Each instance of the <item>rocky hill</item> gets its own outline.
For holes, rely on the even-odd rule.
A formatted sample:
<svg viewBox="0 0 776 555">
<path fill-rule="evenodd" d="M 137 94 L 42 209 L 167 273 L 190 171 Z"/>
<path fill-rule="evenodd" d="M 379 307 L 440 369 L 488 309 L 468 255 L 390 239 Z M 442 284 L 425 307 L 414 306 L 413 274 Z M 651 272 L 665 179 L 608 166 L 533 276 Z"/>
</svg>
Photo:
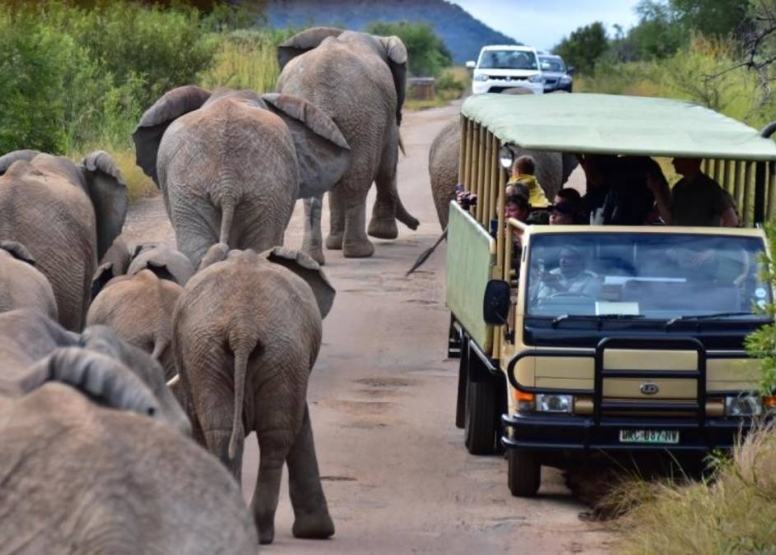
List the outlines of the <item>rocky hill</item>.
<svg viewBox="0 0 776 555">
<path fill-rule="evenodd" d="M 488 44 L 516 44 L 515 40 L 494 30 L 473 17 L 461 7 L 444 0 L 382 0 L 378 2 L 367 0 L 269 0 L 266 4 L 266 14 L 272 27 L 292 27 L 301 29 L 312 26 L 331 26 L 362 31 L 366 25 L 374 21 L 395 22 L 399 21 L 428 22 L 442 39 L 453 57 L 455 64 L 462 65 L 468 60 L 475 60 L 482 46 Z"/>
</svg>

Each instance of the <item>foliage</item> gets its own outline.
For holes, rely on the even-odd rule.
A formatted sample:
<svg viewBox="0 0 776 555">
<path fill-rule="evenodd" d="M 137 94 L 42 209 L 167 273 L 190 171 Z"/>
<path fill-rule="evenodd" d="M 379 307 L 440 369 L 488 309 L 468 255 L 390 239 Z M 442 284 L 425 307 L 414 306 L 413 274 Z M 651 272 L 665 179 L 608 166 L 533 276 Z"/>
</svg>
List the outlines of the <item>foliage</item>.
<svg viewBox="0 0 776 555">
<path fill-rule="evenodd" d="M 750 354 L 759 358 L 762 364 L 762 375 L 760 387 L 761 391 L 764 395 L 772 395 L 776 384 L 776 324 L 771 324 L 762 327 L 747 338 L 747 349 Z M 765 229 L 768 240 L 768 249 L 771 254 L 770 257 L 765 257 L 762 261 L 763 272 L 762 279 L 776 285 L 776 267 L 772 258 L 776 252 L 776 225 L 772 222 L 765 225 Z M 770 303 L 763 310 L 772 318 L 776 318 L 776 304 Z"/>
<path fill-rule="evenodd" d="M 575 66 L 581 73 L 587 73 L 593 70 L 597 61 L 608 49 L 607 35 L 603 23 L 598 22 L 581 27 L 571 33 L 569 37 L 564 37 L 561 41 L 552 51 L 563 57 L 565 62 L 569 65 Z"/>
<path fill-rule="evenodd" d="M 620 485 L 613 497 L 629 513 L 616 524 L 621 533 L 617 553 L 644 554 L 659 553 L 669 555 L 724 553 L 728 554 L 759 553 L 774 553 L 776 549 L 776 448 L 776 430 L 771 424 L 752 431 L 743 442 L 734 449 L 732 459 L 715 459 L 716 470 L 711 479 L 704 482 L 679 482 L 647 483 L 641 480 L 628 481 Z"/>
<path fill-rule="evenodd" d="M 415 23 L 404 21 L 397 23 L 375 22 L 366 25 L 366 32 L 380 36 L 398 36 L 407 48 L 409 69 L 410 73 L 416 76 L 438 76 L 442 68 L 452 65 L 452 60 L 450 54 L 442 41 L 435 33 L 432 27 L 426 23 Z"/>
<path fill-rule="evenodd" d="M 674 12 L 677 20 L 685 32 L 694 31 L 712 38 L 726 38 L 731 35 L 739 36 L 748 28 L 749 22 L 747 15 L 749 0 L 670 0 L 669 5 Z"/>
</svg>

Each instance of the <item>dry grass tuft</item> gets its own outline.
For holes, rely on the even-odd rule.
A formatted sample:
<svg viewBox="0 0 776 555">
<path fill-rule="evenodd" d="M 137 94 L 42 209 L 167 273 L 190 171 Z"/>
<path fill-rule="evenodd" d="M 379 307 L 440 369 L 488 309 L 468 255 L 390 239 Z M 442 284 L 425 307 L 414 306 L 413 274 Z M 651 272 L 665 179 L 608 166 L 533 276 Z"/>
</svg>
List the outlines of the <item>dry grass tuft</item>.
<svg viewBox="0 0 776 555">
<path fill-rule="evenodd" d="M 615 524 L 622 533 L 622 541 L 617 551 L 626 554 L 693 554 L 704 555 L 714 553 L 776 553 L 776 427 L 768 425 L 750 434 L 743 443 L 734 450 L 732 459 L 719 462 L 713 481 L 687 483 L 628 481 L 620 485 L 607 501 L 627 514 Z"/>
<path fill-rule="evenodd" d="M 127 185 L 129 192 L 130 201 L 134 202 L 139 199 L 151 196 L 156 195 L 159 191 L 156 185 L 142 170 L 135 162 L 135 152 L 133 148 L 126 150 L 118 150 L 109 152 L 118 166 Z"/>
</svg>

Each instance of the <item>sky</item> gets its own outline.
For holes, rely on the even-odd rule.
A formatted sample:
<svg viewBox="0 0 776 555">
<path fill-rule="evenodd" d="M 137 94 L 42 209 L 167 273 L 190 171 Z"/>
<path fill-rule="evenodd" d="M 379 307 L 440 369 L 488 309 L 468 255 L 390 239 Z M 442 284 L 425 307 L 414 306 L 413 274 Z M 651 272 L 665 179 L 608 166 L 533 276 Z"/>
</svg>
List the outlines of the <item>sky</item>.
<svg viewBox="0 0 776 555">
<path fill-rule="evenodd" d="M 639 0 L 449 0 L 462 7 L 473 16 L 494 29 L 514 38 L 518 41 L 542 49 L 549 50 L 577 28 L 596 21 L 603 22 L 610 34 L 614 35 L 613 24 L 619 24 L 626 30 L 638 21 L 634 9 Z"/>
</svg>

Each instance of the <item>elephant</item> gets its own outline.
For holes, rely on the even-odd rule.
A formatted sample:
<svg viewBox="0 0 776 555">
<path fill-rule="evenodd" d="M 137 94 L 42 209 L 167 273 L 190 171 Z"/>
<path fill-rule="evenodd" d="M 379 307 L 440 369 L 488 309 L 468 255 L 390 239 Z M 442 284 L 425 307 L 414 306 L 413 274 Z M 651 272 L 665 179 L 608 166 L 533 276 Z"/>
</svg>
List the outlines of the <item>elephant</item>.
<svg viewBox="0 0 776 555">
<path fill-rule="evenodd" d="M 172 347 L 172 317 L 175 304 L 182 293 L 184 289 L 174 281 L 161 278 L 149 269 L 144 269 L 135 274 L 114 277 L 100 288 L 100 282 L 91 290 L 95 296 L 87 315 L 87 325 L 104 325 L 114 330 L 121 339 L 145 351 L 163 367 L 166 379 L 173 379 L 176 373 Z"/>
<path fill-rule="evenodd" d="M 57 320 L 57 306 L 52 287 L 44 275 L 36 269 L 34 259 L 23 245 L 14 241 L 0 241 L 0 313 L 20 308 L 28 308 L 37 310 L 53 319 Z"/>
<path fill-rule="evenodd" d="M 261 254 L 250 251 L 228 250 L 228 245 L 216 244 L 208 251 L 197 274 L 190 280 L 176 306 L 173 320 L 175 360 L 196 437 L 240 480 L 244 438 L 251 430 L 256 432 L 260 450 L 260 467 L 251 507 L 258 530 L 260 543 L 271 543 L 274 538 L 274 517 L 277 506 L 283 463 L 288 463 L 290 496 L 295 515 L 293 534 L 301 538 L 326 538 L 334 534 L 334 528 L 321 484 L 306 396 L 308 379 L 321 345 L 322 319 L 330 309 L 335 293 L 319 266 L 307 255 L 279 247 Z"/>
<path fill-rule="evenodd" d="M 26 370 L 57 352 L 77 348 L 108 358 L 130 370 L 156 400 L 154 408 L 157 418 L 173 427 L 181 434 L 190 436 L 192 432 L 191 422 L 166 384 L 162 367 L 140 349 L 123 341 L 111 330 L 104 326 L 90 326 L 80 334 L 67 331 L 56 322 L 37 311 L 22 309 L 0 314 L 0 379 L 8 381 L 19 378 Z M 114 386 L 109 382 L 103 383 L 98 370 L 92 368 L 86 358 L 80 358 L 81 362 L 72 364 L 79 367 L 84 385 L 109 390 Z M 103 398 L 103 393 L 94 393 L 95 399 Z"/>
<path fill-rule="evenodd" d="M 188 257 L 177 250 L 166 245 L 153 243 L 147 243 L 135 244 L 130 248 L 120 236 L 114 243 L 101 261 L 92 281 L 92 299 L 101 290 L 108 281 L 115 277 L 126 275 L 133 276 L 146 269 L 150 270 L 160 278 L 170 280 L 184 287 L 194 273 L 195 269 Z"/>
<path fill-rule="evenodd" d="M 429 171 L 432 193 L 440 225 L 444 230 L 447 226 L 449 202 L 455 198 L 455 187 L 459 182 L 458 176 L 461 135 L 459 119 L 447 124 L 437 135 L 431 145 L 429 155 Z M 578 163 L 575 156 L 571 154 L 541 151 L 531 151 L 513 147 L 515 158 L 522 155 L 530 154 L 536 161 L 536 176 L 548 199 L 552 199 L 557 191 L 561 189 Z"/>
<path fill-rule="evenodd" d="M 253 92 L 219 89 L 212 93 L 196 86 L 184 86 L 169 91 L 145 112 L 133 135 L 137 164 L 161 187 L 166 208 L 175 232 L 178 248 L 197 267 L 208 248 L 220 242 L 235 248 L 249 248 L 261 251 L 281 244 L 296 199 L 321 195 L 337 182 L 349 166 L 350 148 L 337 127 L 324 113 L 306 100 L 283 94 L 265 94 L 260 96 Z"/>
<path fill-rule="evenodd" d="M 37 267 L 46 277 L 51 284 L 57 305 L 59 322 L 71 331 L 80 331 L 84 324 L 90 298 L 89 289 L 98 261 L 121 232 L 128 206 L 127 188 L 117 167 L 109 155 L 101 150 L 87 155 L 78 166 L 66 158 L 27 150 L 8 153 L 0 159 L 0 240 L 12 240 L 23 244 L 36 261 Z"/>
<path fill-rule="evenodd" d="M 5 373 L 10 359 L 0 358 L 0 473 L 3 507 L 0 513 L 0 555 L 36 555 L 40 553 L 83 555 L 95 553 L 159 553 L 255 555 L 257 542 L 256 530 L 238 485 L 218 461 L 174 427 L 159 409 L 159 399 L 122 359 L 99 352 L 112 349 L 110 334 L 96 327 L 85 338 L 86 347 L 71 346 L 57 348 L 48 355 L 9 376 Z M 22 324 L 21 330 L 42 332 L 35 342 L 53 344 L 72 335 L 53 322 L 23 310 L 0 314 L 0 331 L 7 333 L 10 319 Z"/>
<path fill-rule="evenodd" d="M 366 198 L 372 183 L 376 182 L 377 196 L 367 234 L 377 238 L 394 239 L 398 234 L 396 219 L 415 231 L 420 223 L 403 206 L 397 190 L 396 171 L 400 141 L 399 131 L 405 94 L 407 63 L 407 48 L 397 36 L 384 37 L 332 28 L 316 27 L 293 36 L 278 47 L 278 60 L 281 70 L 276 91 L 306 98 L 331 117 L 343 134 L 351 149 L 351 161 L 348 169 L 329 194 L 331 220 L 326 245 L 328 249 L 342 249 L 344 257 L 370 257 L 375 250 L 365 231 Z M 305 200 L 305 226 L 303 250 L 320 263 L 324 262 L 321 232 L 321 196 Z"/>
</svg>

